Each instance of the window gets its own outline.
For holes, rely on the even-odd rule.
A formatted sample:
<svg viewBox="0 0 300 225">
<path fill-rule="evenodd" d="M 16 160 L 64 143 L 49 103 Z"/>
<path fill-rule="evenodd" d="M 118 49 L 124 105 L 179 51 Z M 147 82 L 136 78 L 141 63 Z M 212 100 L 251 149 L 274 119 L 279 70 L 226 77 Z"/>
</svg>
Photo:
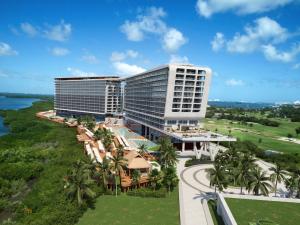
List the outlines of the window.
<svg viewBox="0 0 300 225">
<path fill-rule="evenodd" d="M 197 80 L 203 80 L 201 81 L 205 80 L 205 76 L 199 76 L 198 75 Z"/>
<path fill-rule="evenodd" d="M 176 74 L 176 79 L 184 79 L 184 75 L 178 74 Z"/>
<path fill-rule="evenodd" d="M 182 92 L 176 92 L 175 91 L 174 96 L 180 97 L 178 96 L 182 96 Z"/>
<path fill-rule="evenodd" d="M 201 103 L 202 101 L 202 99 L 194 99 L 194 103 Z"/>
<path fill-rule="evenodd" d="M 180 104 L 173 104 L 172 107 L 175 108 L 180 108 Z"/>
<path fill-rule="evenodd" d="M 191 69 L 187 69 L 187 73 L 192 74 L 196 74 L 196 70 Z"/>
<path fill-rule="evenodd" d="M 183 103 L 182 108 L 191 108 L 192 105 L 190 104 L 184 104 Z"/>
<path fill-rule="evenodd" d="M 191 112 L 191 110 L 189 109 L 183 109 L 182 112 Z"/>
<path fill-rule="evenodd" d="M 185 84 L 187 86 L 194 86 L 194 82 L 192 81 L 186 81 Z"/>
<path fill-rule="evenodd" d="M 195 93 L 195 97 L 202 97 L 203 95 L 203 93 Z"/>
<path fill-rule="evenodd" d="M 187 124 L 189 122 L 186 120 L 179 120 L 178 123 L 181 124 Z"/>
<path fill-rule="evenodd" d="M 187 91 L 194 91 L 194 88 L 192 87 L 185 87 L 184 90 Z"/>
<path fill-rule="evenodd" d="M 198 74 L 205 75 L 206 73 L 206 71 L 204 70 L 198 70 Z"/>
<path fill-rule="evenodd" d="M 191 103 L 192 102 L 192 98 L 184 98 L 183 101 L 185 103 Z"/>
<path fill-rule="evenodd" d="M 178 73 L 184 73 L 185 71 L 185 69 L 181 68 L 177 68 L 176 71 Z"/>
<path fill-rule="evenodd" d="M 179 112 L 181 110 L 177 109 L 172 109 L 172 112 Z"/>
<path fill-rule="evenodd" d="M 183 89 L 183 87 L 181 86 L 175 86 L 175 89 L 173 90 L 178 91 L 182 91 Z"/>
<path fill-rule="evenodd" d="M 179 98 L 173 98 L 173 102 L 181 102 L 181 99 Z"/>
<path fill-rule="evenodd" d="M 194 104 L 194 108 L 196 109 L 201 107 L 201 104 Z"/>
<path fill-rule="evenodd" d="M 186 80 L 195 80 L 195 76 L 191 75 L 187 75 L 186 78 Z"/>
<path fill-rule="evenodd" d="M 177 123 L 177 121 L 175 120 L 168 120 L 167 123 L 169 125 L 176 125 Z"/>
<path fill-rule="evenodd" d="M 175 85 L 183 85 L 183 81 L 176 80 L 175 83 Z"/>
<path fill-rule="evenodd" d="M 196 120 L 190 120 L 189 123 L 191 125 L 197 125 L 198 121 Z"/>
<path fill-rule="evenodd" d="M 198 109 L 194 109 L 193 112 L 200 112 L 200 110 Z"/>
<path fill-rule="evenodd" d="M 184 97 L 192 97 L 193 95 L 193 93 L 189 92 L 185 92 L 184 95 Z"/>
</svg>

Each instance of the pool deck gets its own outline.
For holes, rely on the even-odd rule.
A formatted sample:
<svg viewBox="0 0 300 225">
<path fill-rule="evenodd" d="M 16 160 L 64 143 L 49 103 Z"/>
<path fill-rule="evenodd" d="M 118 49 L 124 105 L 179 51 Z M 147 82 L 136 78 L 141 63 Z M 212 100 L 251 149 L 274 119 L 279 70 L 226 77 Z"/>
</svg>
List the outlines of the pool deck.
<svg viewBox="0 0 300 225">
<path fill-rule="evenodd" d="M 149 147 L 155 146 L 156 144 L 139 134 L 133 131 L 129 128 L 125 126 L 119 125 L 115 125 L 117 126 L 109 126 L 107 127 L 111 128 L 114 133 L 119 136 L 123 136 L 128 142 L 131 148 L 137 148 L 139 147 L 139 143 L 136 142 L 141 141 L 142 141 Z"/>
</svg>

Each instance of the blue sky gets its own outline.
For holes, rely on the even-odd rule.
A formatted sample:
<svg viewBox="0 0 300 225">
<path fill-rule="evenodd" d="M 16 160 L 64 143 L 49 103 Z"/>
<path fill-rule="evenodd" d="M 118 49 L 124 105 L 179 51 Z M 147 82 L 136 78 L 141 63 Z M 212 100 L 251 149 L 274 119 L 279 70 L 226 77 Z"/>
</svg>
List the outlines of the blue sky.
<svg viewBox="0 0 300 225">
<path fill-rule="evenodd" d="M 57 76 L 127 75 L 137 73 L 170 62 L 182 62 L 211 67 L 214 72 L 209 99 L 246 101 L 281 102 L 300 100 L 300 0 L 240 0 L 232 1 L 210 0 L 160 1 L 140 1 L 111 0 L 103 1 L 34 1 L 0 0 L 0 92 L 42 93 L 51 94 L 55 91 L 53 78 Z"/>
</svg>

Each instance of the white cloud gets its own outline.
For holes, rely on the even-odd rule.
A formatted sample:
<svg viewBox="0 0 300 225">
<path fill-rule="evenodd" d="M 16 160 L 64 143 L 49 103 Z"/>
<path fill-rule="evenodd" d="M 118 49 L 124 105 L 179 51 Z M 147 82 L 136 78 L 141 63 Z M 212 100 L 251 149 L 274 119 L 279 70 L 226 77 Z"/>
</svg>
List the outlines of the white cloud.
<svg viewBox="0 0 300 225">
<path fill-rule="evenodd" d="M 181 32 L 174 28 L 170 28 L 164 35 L 163 40 L 163 48 L 168 52 L 174 52 L 176 51 L 183 45 L 187 42 L 187 40 L 183 35 Z"/>
<path fill-rule="evenodd" d="M 218 51 L 223 48 L 225 44 L 225 40 L 224 35 L 223 33 L 217 32 L 213 40 L 212 42 L 211 40 L 211 43 L 213 51 Z"/>
<path fill-rule="evenodd" d="M 137 52 L 133 50 L 128 50 L 125 52 L 120 52 L 116 51 L 112 52 L 110 59 L 113 63 L 114 62 L 122 61 L 128 58 L 136 58 L 138 56 L 138 52 Z"/>
<path fill-rule="evenodd" d="M 9 44 L 2 42 L 0 42 L 0 56 L 5 56 L 18 55 L 18 52 L 16 50 L 12 49 L 12 48 Z"/>
<path fill-rule="evenodd" d="M 94 55 L 87 52 L 81 57 L 81 60 L 90 64 L 97 64 L 99 63 L 99 59 Z"/>
<path fill-rule="evenodd" d="M 127 50 L 127 52 L 126 52 L 129 57 L 132 58 L 136 58 L 138 56 L 138 52 L 133 50 Z"/>
<path fill-rule="evenodd" d="M 86 72 L 76 68 L 73 68 L 69 67 L 68 66 L 67 71 L 71 73 L 72 76 L 85 77 L 96 76 L 98 75 L 92 72 Z"/>
<path fill-rule="evenodd" d="M 238 14 L 245 14 L 260 13 L 270 11 L 279 7 L 285 6 L 286 5 L 294 1 L 294 2 L 297 0 L 230 0 L 226 1 L 222 0 L 198 0 L 196 6 L 197 12 L 202 16 L 208 18 L 212 16 L 212 15 L 216 13 L 220 13 L 228 11 L 232 11 L 237 13 Z"/>
<path fill-rule="evenodd" d="M 59 24 L 55 25 L 47 25 L 47 29 L 44 30 L 44 33 L 45 37 L 51 40 L 59 41 L 62 42 L 68 40 L 69 36 L 70 37 L 72 31 L 72 27 L 71 24 L 66 23 L 62 20 Z"/>
<path fill-rule="evenodd" d="M 51 53 L 55 56 L 64 56 L 70 53 L 70 51 L 68 49 L 59 47 L 53 47 L 55 48 L 51 49 Z"/>
<path fill-rule="evenodd" d="M 176 63 L 174 64 L 178 63 L 187 64 L 189 63 L 189 60 L 187 56 L 184 56 L 182 57 L 178 55 L 171 55 L 171 57 L 169 63 Z"/>
<path fill-rule="evenodd" d="M 284 52 L 279 52 L 274 46 L 269 44 L 270 45 L 266 45 L 262 46 L 262 50 L 267 60 L 272 61 L 278 61 L 285 62 L 285 63 L 293 61 L 296 56 L 300 53 L 300 44 L 297 45 L 293 47 L 290 51 Z"/>
<path fill-rule="evenodd" d="M 129 22 L 131 21 L 125 21 L 125 22 L 121 27 L 121 31 L 126 35 L 128 40 L 133 41 L 140 41 L 144 39 L 144 33 L 159 33 L 157 34 L 164 32 L 166 29 L 166 25 L 162 20 L 162 19 L 166 14 L 163 8 L 149 7 L 151 8 L 148 8 L 145 15 L 138 15 L 137 17 L 137 21 Z"/>
<path fill-rule="evenodd" d="M 241 80 L 234 79 L 230 79 L 225 82 L 227 84 L 225 85 L 232 86 L 243 86 L 244 84 L 245 83 Z"/>
<path fill-rule="evenodd" d="M 124 62 L 114 62 L 113 65 L 119 75 L 132 75 L 144 72 L 146 71 L 145 69 L 136 65 L 130 64 L 128 64 Z"/>
<path fill-rule="evenodd" d="M 262 44 L 271 43 L 279 43 L 284 41 L 288 38 L 289 34 L 287 30 L 279 25 L 276 21 L 271 19 L 268 17 L 262 17 L 254 21 L 254 26 L 247 26 L 243 29 L 245 29 L 245 34 L 240 35 L 242 34 L 236 33 L 232 40 L 227 41 L 227 50 L 231 52 L 235 52 L 242 53 L 252 52 L 260 48 Z"/>
<path fill-rule="evenodd" d="M 31 37 L 33 37 L 37 35 L 38 33 L 38 29 L 34 27 L 34 26 L 29 23 L 25 22 L 26 23 L 21 23 L 20 27 L 22 31 Z"/>
<path fill-rule="evenodd" d="M 135 21 L 127 21 L 120 27 L 121 31 L 125 34 L 128 40 L 133 41 L 141 41 L 145 38 L 146 34 L 156 34 L 162 39 L 162 43 L 163 47 L 166 51 L 171 52 L 178 50 L 181 46 L 187 42 L 187 38 L 185 38 L 183 34 L 178 30 L 174 28 L 168 26 L 162 19 L 166 16 L 166 12 L 161 8 L 151 7 L 146 10 L 145 15 L 138 15 Z"/>
<path fill-rule="evenodd" d="M 283 43 L 289 38 L 297 34 L 290 33 L 289 31 L 274 20 L 273 20 L 268 17 L 262 17 L 255 20 L 253 25 L 247 25 L 244 29 L 244 34 L 236 33 L 232 39 L 226 40 L 225 39 L 223 34 L 218 32 L 211 43 L 214 51 L 220 50 L 225 45 L 228 52 L 241 53 L 250 53 L 256 51 L 262 52 L 267 60 L 271 61 L 290 62 L 294 60 L 296 56 L 300 53 L 300 45 L 294 45 L 290 51 L 278 51 L 276 45 Z"/>
<path fill-rule="evenodd" d="M 298 63 L 292 66 L 294 67 L 291 68 L 295 69 L 299 69 L 300 67 L 300 63 Z"/>
</svg>

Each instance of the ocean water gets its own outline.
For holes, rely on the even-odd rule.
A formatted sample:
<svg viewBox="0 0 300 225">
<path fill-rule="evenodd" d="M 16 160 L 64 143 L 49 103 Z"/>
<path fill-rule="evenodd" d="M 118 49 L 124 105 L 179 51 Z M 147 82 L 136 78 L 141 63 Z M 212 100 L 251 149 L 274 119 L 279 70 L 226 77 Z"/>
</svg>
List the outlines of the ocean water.
<svg viewBox="0 0 300 225">
<path fill-rule="evenodd" d="M 6 109 L 12 110 L 16 110 L 29 107 L 31 106 L 33 102 L 39 101 L 39 99 L 31 98 L 8 98 L 4 96 L 0 96 L 0 109 L 8 110 Z M 0 136 L 7 134 L 9 131 L 9 129 L 3 125 L 3 119 L 0 115 Z"/>
</svg>

